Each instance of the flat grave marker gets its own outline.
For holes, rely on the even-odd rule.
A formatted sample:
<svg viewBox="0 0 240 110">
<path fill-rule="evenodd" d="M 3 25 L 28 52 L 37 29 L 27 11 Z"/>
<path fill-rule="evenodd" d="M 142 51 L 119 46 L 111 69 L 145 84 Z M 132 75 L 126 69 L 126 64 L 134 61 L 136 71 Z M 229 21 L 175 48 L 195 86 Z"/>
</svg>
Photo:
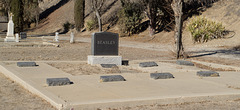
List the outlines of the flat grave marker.
<svg viewBox="0 0 240 110">
<path fill-rule="evenodd" d="M 108 76 L 100 76 L 100 82 L 108 82 L 121 81 L 126 81 L 123 76 L 119 75 L 112 75 Z"/>
<path fill-rule="evenodd" d="M 68 78 L 48 78 L 47 77 L 46 82 L 48 85 L 49 86 L 56 86 L 69 85 L 72 83 Z"/>
<path fill-rule="evenodd" d="M 175 62 L 179 65 L 191 66 L 195 66 L 194 65 L 192 62 L 183 60 L 178 60 Z"/>
<path fill-rule="evenodd" d="M 203 77 L 219 77 L 220 76 L 218 72 L 212 71 L 198 71 L 197 74 L 198 76 Z"/>
<path fill-rule="evenodd" d="M 17 66 L 20 67 L 33 67 L 38 66 L 38 64 L 37 66 L 35 62 L 17 62 Z"/>
<path fill-rule="evenodd" d="M 110 68 L 117 67 L 117 65 L 115 64 L 102 64 L 100 65 L 104 68 Z"/>
<path fill-rule="evenodd" d="M 138 65 L 141 67 L 152 67 L 157 66 L 159 65 L 155 62 L 143 62 Z"/>
<path fill-rule="evenodd" d="M 150 76 L 151 78 L 156 80 L 157 79 L 167 79 L 174 78 L 174 76 L 170 73 L 151 73 Z"/>
</svg>

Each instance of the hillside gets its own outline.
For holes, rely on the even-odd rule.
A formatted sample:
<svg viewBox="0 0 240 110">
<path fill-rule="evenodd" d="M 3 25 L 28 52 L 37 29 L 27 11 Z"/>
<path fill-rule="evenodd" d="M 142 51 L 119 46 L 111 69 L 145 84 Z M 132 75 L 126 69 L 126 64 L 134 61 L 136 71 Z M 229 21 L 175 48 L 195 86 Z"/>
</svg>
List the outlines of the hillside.
<svg viewBox="0 0 240 110">
<path fill-rule="evenodd" d="M 231 47 L 240 45 L 239 40 L 240 42 L 240 38 L 238 26 L 240 25 L 240 2 L 239 0 L 235 0 L 227 1 L 223 0 L 213 4 L 213 6 L 209 8 L 204 12 L 203 11 L 202 16 L 206 17 L 215 21 L 218 21 L 223 23 L 227 30 L 231 31 L 235 31 L 228 36 L 228 37 L 236 33 L 232 38 L 221 39 L 213 40 L 203 44 L 193 44 L 192 40 L 189 33 L 185 28 L 183 32 L 183 35 L 184 47 L 193 46 L 200 47 L 198 46 L 212 47 Z M 62 29 L 62 25 L 66 22 L 74 23 L 73 12 L 74 5 L 74 1 L 70 0 L 69 2 L 52 13 L 45 19 L 43 19 L 38 27 L 32 31 L 32 33 L 39 34 L 53 33 Z M 153 37 L 148 36 L 148 30 L 145 31 L 137 35 L 133 35 L 132 37 L 122 38 L 122 39 L 138 41 L 145 42 L 166 43 L 173 43 L 173 38 L 170 36 L 173 36 L 173 32 L 161 32 L 157 34 Z M 120 6 L 120 1 L 118 0 L 108 0 L 107 5 L 111 4 L 111 7 L 106 8 L 106 11 L 103 16 L 104 24 L 107 24 L 111 21 L 106 21 L 107 17 L 109 18 L 113 16 L 116 16 L 116 13 Z M 86 20 L 88 20 L 89 16 L 93 15 L 89 6 L 86 6 L 86 16 L 87 14 Z M 82 33 L 77 35 L 78 37 L 83 36 L 90 35 L 91 32 L 86 32 Z M 115 26 L 110 29 L 110 31 L 117 32 L 118 28 L 119 27 Z M 187 19 L 185 22 L 184 20 L 184 26 L 188 23 Z M 89 1 L 86 1 L 86 4 L 89 4 Z"/>
</svg>

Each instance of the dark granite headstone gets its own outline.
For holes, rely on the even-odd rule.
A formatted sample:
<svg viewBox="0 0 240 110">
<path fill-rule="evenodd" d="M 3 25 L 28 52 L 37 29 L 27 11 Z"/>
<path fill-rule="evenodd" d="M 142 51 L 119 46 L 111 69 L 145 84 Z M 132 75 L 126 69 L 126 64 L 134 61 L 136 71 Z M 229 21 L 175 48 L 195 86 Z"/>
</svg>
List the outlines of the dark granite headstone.
<svg viewBox="0 0 240 110">
<path fill-rule="evenodd" d="M 151 67 L 158 66 L 158 64 L 154 62 L 143 62 L 138 65 L 141 67 Z"/>
<path fill-rule="evenodd" d="M 124 79 L 125 78 L 120 75 L 112 75 L 110 76 L 100 76 L 100 82 L 107 82 L 120 81 L 127 81 Z"/>
<path fill-rule="evenodd" d="M 69 85 L 71 84 L 71 81 L 67 78 L 47 78 L 46 81 L 49 87 L 50 86 L 56 86 Z"/>
<path fill-rule="evenodd" d="M 156 79 L 167 79 L 174 78 L 174 76 L 170 73 L 151 73 L 150 76 L 151 78 Z"/>
<path fill-rule="evenodd" d="M 27 37 L 27 33 L 25 32 L 20 32 L 20 38 L 22 39 L 26 39 Z"/>
<path fill-rule="evenodd" d="M 92 34 L 91 49 L 91 54 L 94 55 L 118 55 L 119 38 L 119 35 L 115 33 L 105 32 L 97 32 L 99 33 L 94 33 Z"/>
<path fill-rule="evenodd" d="M 178 60 L 175 62 L 179 65 L 194 66 L 194 64 L 192 62 L 183 60 Z"/>
<path fill-rule="evenodd" d="M 198 71 L 197 74 L 198 76 L 203 77 L 219 77 L 220 76 L 218 72 L 212 71 Z"/>
<path fill-rule="evenodd" d="M 17 62 L 17 66 L 20 67 L 32 67 L 37 66 L 35 62 Z"/>
<path fill-rule="evenodd" d="M 117 67 L 117 65 L 115 64 L 102 64 L 100 65 L 104 68 L 108 68 Z"/>
</svg>

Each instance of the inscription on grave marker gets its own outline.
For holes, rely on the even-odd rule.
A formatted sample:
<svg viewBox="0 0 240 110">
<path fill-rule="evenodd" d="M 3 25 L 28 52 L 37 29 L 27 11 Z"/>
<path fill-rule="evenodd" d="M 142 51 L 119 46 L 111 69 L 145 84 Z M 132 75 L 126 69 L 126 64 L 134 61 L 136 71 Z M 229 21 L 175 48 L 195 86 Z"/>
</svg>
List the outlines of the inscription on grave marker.
<svg viewBox="0 0 240 110">
<path fill-rule="evenodd" d="M 92 36 L 92 49 L 91 54 L 94 55 L 118 55 L 119 38 L 118 34 L 114 33 L 106 32 L 99 32 L 97 33 L 93 33 Z"/>
</svg>

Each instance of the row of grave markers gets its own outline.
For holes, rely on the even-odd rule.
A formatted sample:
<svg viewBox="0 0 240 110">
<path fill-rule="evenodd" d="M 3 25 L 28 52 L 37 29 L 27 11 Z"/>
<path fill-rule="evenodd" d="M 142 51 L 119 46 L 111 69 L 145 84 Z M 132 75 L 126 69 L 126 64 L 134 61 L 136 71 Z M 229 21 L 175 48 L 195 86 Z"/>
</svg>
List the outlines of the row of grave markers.
<svg viewBox="0 0 240 110">
<path fill-rule="evenodd" d="M 88 58 L 88 64 L 94 65 L 95 64 L 99 64 L 104 68 L 111 68 L 117 66 L 122 65 L 122 61 L 123 61 L 121 56 L 118 56 L 119 40 L 119 35 L 115 33 L 105 32 L 100 32 L 96 33 L 93 33 L 92 35 L 91 50 L 91 54 Z M 67 78 L 47 78 L 47 84 L 50 86 L 58 86 L 63 85 L 74 84 Z M 121 81 L 126 81 L 126 79 L 120 75 L 113 75 L 109 76 L 100 76 L 100 82 L 104 82 Z M 152 73 L 151 72 L 150 77 L 154 79 L 165 79 L 174 78 L 174 76 L 170 73 Z M 219 76 L 219 73 L 212 71 L 199 71 L 198 70 L 197 75 L 203 77 L 207 77 L 212 76 L 210 77 L 215 77 Z M 18 61 L 17 66 L 22 67 L 32 67 L 37 66 L 35 62 L 19 62 Z M 143 62 L 139 64 L 139 66 L 144 68 L 149 67 L 153 67 L 158 66 L 158 64 L 154 62 Z M 180 65 L 194 66 L 195 65 L 191 62 L 182 60 L 178 60 L 176 63 Z M 72 37 L 71 38 L 75 37 L 74 36 L 71 32 Z M 58 36 L 58 33 L 56 33 L 56 36 Z M 54 38 L 57 39 L 59 38 Z"/>
<path fill-rule="evenodd" d="M 74 83 L 69 80 L 69 78 L 47 78 L 46 81 L 47 85 L 50 86 L 58 86 L 74 84 Z M 100 82 L 106 82 L 123 81 L 127 81 L 123 76 L 119 75 L 109 75 L 105 76 L 100 76 Z M 170 73 L 150 73 L 150 78 L 157 80 L 158 79 L 167 79 L 176 78 Z M 218 73 L 214 71 L 198 71 L 196 75 L 197 75 L 201 77 L 218 77 L 220 76 L 219 73 Z M 39 66 L 34 62 L 17 62 L 17 66 L 20 67 L 34 67 Z M 142 62 L 144 63 L 140 63 L 139 66 L 144 68 L 149 67 L 159 66 L 154 62 Z M 194 66 L 191 62 L 185 61 L 177 61 L 177 64 L 181 65 Z"/>
<path fill-rule="evenodd" d="M 74 37 L 74 33 L 72 32 L 71 31 L 70 38 L 70 43 L 75 43 Z M 57 32 L 56 31 L 54 41 L 59 42 L 59 33 Z"/>
</svg>

